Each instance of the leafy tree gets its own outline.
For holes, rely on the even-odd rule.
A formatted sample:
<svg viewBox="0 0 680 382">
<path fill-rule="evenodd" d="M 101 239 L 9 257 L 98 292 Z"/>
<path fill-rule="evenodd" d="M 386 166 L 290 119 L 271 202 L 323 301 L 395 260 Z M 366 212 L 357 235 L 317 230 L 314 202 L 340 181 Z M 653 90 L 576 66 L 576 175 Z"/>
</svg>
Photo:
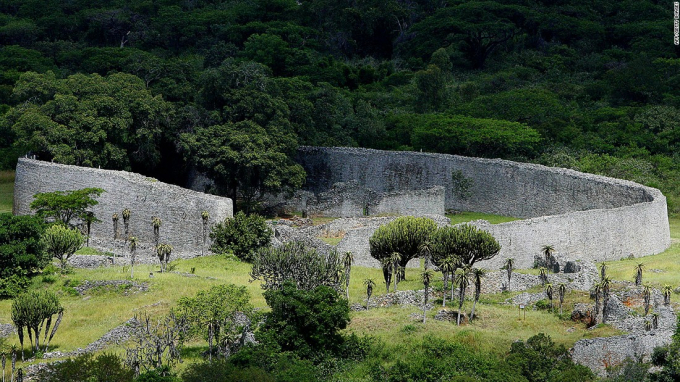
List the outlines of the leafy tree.
<svg viewBox="0 0 680 382">
<path fill-rule="evenodd" d="M 450 257 L 454 259 L 457 269 L 463 266 L 472 267 L 476 262 L 490 259 L 497 255 L 500 251 L 501 247 L 492 235 L 486 231 L 479 229 L 472 225 L 468 224 L 440 227 L 432 233 L 431 240 L 433 244 L 432 251 L 433 261 L 438 267 L 443 260 Z"/>
<path fill-rule="evenodd" d="M 75 229 L 70 229 L 58 224 L 47 228 L 41 237 L 41 243 L 47 253 L 52 257 L 56 258 L 60 261 L 62 270 L 64 270 L 68 260 L 83 244 L 85 240 L 79 230 Z"/>
<path fill-rule="evenodd" d="M 457 115 L 427 114 L 411 118 L 399 117 L 399 123 L 408 123 L 412 121 L 417 123 L 411 134 L 411 141 L 414 148 L 434 152 L 471 156 L 490 157 L 504 156 L 504 157 L 533 155 L 541 139 L 537 131 L 521 123 L 492 119 L 475 118 Z"/>
<path fill-rule="evenodd" d="M 42 219 L 34 216 L 14 216 L 9 213 L 1 213 L 0 218 L 0 297 L 13 297 L 27 287 L 29 283 L 29 277 L 47 265 L 51 259 L 50 254 L 44 251 L 40 238 L 46 228 Z"/>
<path fill-rule="evenodd" d="M 340 332 L 349 322 L 349 307 L 346 301 L 332 288 L 322 285 L 306 290 L 296 288 L 293 282 L 287 281 L 278 289 L 271 289 L 264 293 L 265 299 L 272 310 L 267 316 L 261 332 L 266 336 L 271 336 L 275 342 L 279 344 L 282 350 L 295 352 L 302 358 L 318 358 L 325 354 L 337 354 L 345 340 Z"/>
<path fill-rule="evenodd" d="M 369 239 L 370 251 L 371 256 L 383 264 L 383 272 L 389 264 L 385 262 L 395 253 L 400 254 L 399 266 L 405 267 L 408 262 L 419 255 L 422 243 L 428 241 L 430 234 L 436 229 L 436 224 L 433 220 L 426 218 L 420 218 L 409 216 L 404 216 L 398 218 L 391 222 L 379 227 Z M 385 279 L 387 284 L 387 275 Z"/>
<path fill-rule="evenodd" d="M 129 170 L 134 165 L 144 169 L 153 169 L 161 160 L 159 145 L 162 132 L 168 125 L 168 118 L 172 113 L 171 105 L 162 100 L 161 96 L 153 96 L 139 77 L 124 73 L 118 73 L 107 76 L 76 74 L 64 79 L 57 79 L 53 73 L 40 74 L 29 72 L 23 74 L 14 89 L 14 95 L 22 102 L 0 118 L 0 123 L 10 127 L 18 137 L 17 144 L 27 147 L 44 160 L 53 160 L 60 163 L 94 167 Z"/>
<path fill-rule="evenodd" d="M 42 193 L 37 193 L 30 205 L 31 209 L 36 211 L 37 215 L 45 219 L 51 219 L 54 221 L 60 222 L 67 226 L 71 224 L 72 219 L 77 219 L 81 222 L 91 223 L 97 221 L 88 209 L 100 203 L 94 197 L 100 196 L 105 190 L 98 188 L 87 188 L 83 189 L 70 191 L 58 191 Z"/>
<path fill-rule="evenodd" d="M 195 297 L 182 297 L 178 303 L 179 310 L 191 326 L 192 332 L 200 334 L 208 341 L 210 360 L 215 353 L 226 358 L 236 351 L 241 343 L 239 339 L 244 335 L 244 331 L 249 325 L 254 316 L 254 311 L 250 301 L 250 295 L 245 287 L 228 284 L 211 287 L 211 289 L 198 292 Z"/>
<path fill-rule="evenodd" d="M 213 226 L 210 236 L 213 242 L 211 249 L 214 253 L 226 253 L 231 252 L 241 260 L 251 262 L 257 251 L 269 245 L 271 240 L 272 231 L 266 223 L 263 217 L 255 214 L 247 215 L 241 210 L 232 218 L 228 218 L 221 222 Z"/>
<path fill-rule="evenodd" d="M 564 380 L 573 381 L 593 381 L 595 377 L 588 367 L 574 364 L 566 348 L 562 345 L 557 345 L 543 332 L 529 338 L 526 342 L 522 341 L 513 342 L 507 361 L 511 369 L 518 369 L 527 380 L 532 382 Z"/>
<path fill-rule="evenodd" d="M 201 256 L 205 255 L 204 254 L 206 241 L 207 239 L 208 229 L 209 219 L 210 215 L 208 211 L 202 211 L 201 213 L 202 229 L 202 237 Z"/>
<path fill-rule="evenodd" d="M 210 126 L 199 130 L 193 135 L 187 134 L 183 136 L 184 145 L 197 168 L 215 181 L 218 193 L 229 196 L 235 201 L 242 199 L 245 206 L 245 211 L 249 212 L 266 193 L 292 192 L 300 187 L 304 182 L 305 174 L 301 166 L 293 161 L 291 157 L 297 147 L 294 138 L 286 133 L 277 131 L 268 131 L 253 121 L 241 121 L 241 122 Z"/>
<path fill-rule="evenodd" d="M 286 281 L 292 282 L 299 290 L 312 290 L 319 286 L 324 285 L 340 291 L 343 284 L 343 264 L 341 256 L 336 251 L 332 251 L 325 255 L 318 253 L 316 249 L 307 247 L 302 242 L 289 242 L 279 247 L 266 247 L 257 252 L 253 260 L 251 275 L 252 280 L 263 280 L 263 288 L 269 290 L 281 289 Z"/>
<path fill-rule="evenodd" d="M 57 330 L 62 319 L 64 310 L 60 303 L 58 298 L 53 292 L 47 291 L 32 291 L 18 295 L 12 303 L 11 312 L 11 317 L 17 331 L 22 349 L 22 361 L 23 359 L 23 352 L 24 330 L 25 329 L 31 342 L 31 346 L 36 354 L 40 350 L 40 338 L 44 327 L 44 336 L 42 342 L 44 346 L 41 351 L 47 351 L 49 344 Z M 52 325 L 53 315 L 58 315 L 53 327 Z"/>
</svg>

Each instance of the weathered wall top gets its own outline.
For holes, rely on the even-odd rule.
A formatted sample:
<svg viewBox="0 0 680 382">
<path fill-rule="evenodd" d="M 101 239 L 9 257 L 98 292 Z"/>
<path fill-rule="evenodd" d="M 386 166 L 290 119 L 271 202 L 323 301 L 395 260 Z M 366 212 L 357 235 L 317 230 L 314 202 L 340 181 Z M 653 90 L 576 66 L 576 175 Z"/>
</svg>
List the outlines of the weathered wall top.
<svg viewBox="0 0 680 382">
<path fill-rule="evenodd" d="M 232 203 L 231 199 L 201 193 L 165 183 L 134 173 L 64 165 L 41 161 L 21 158 L 17 164 L 14 199 L 14 214 L 32 214 L 29 206 L 33 199 L 33 195 L 40 192 L 73 190 L 91 187 L 103 188 L 106 192 L 98 198 L 99 204 L 92 209 L 101 222 L 92 225 L 91 232 L 95 246 L 110 250 L 121 245 L 113 242 L 113 229 L 112 214 L 119 213 L 118 229 L 122 238 L 124 228 L 122 214 L 122 209 L 129 208 L 131 212 L 129 232 L 141 240 L 139 255 L 152 255 L 152 244 L 154 240 L 152 221 L 153 216 L 159 217 L 162 221 L 160 229 L 160 242 L 171 244 L 174 248 L 174 255 L 200 254 L 203 241 L 203 228 L 201 212 L 208 211 L 210 215 L 209 225 L 233 215 Z"/>
<path fill-rule="evenodd" d="M 437 185 L 446 188 L 446 209 L 472 211 L 526 218 L 562 214 L 575 211 L 616 208 L 651 201 L 658 197 L 664 198 L 658 190 L 642 186 L 636 183 L 563 169 L 497 159 L 474 158 L 443 154 L 385 151 L 369 149 L 329 147 L 301 147 L 298 151 L 297 160 L 305 169 L 308 175 L 305 188 L 317 193 L 328 190 L 335 183 L 356 180 L 365 187 L 380 192 L 427 189 Z M 458 195 L 452 174 L 458 171 L 472 182 L 469 190 L 472 197 L 465 199 Z"/>
</svg>

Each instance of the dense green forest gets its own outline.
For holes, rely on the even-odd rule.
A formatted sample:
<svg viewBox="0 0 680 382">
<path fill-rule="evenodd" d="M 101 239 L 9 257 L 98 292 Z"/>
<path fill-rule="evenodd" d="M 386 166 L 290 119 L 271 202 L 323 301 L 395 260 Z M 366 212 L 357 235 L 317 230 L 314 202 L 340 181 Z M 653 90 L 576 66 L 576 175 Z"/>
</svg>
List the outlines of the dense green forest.
<svg viewBox="0 0 680 382">
<path fill-rule="evenodd" d="M 138 171 L 171 182 L 182 184 L 191 165 L 227 181 L 216 191 L 250 200 L 262 192 L 294 189 L 304 183 L 304 172 L 290 159 L 298 145 L 336 145 L 398 150 L 420 150 L 527 161 L 626 178 L 659 188 L 668 195 L 670 212 L 680 211 L 680 158 L 676 154 L 680 141 L 680 50 L 673 43 L 673 11 L 671 2 L 646 0 L 564 1 L 518 0 L 489 1 L 429 0 L 137 0 L 3 0 L 0 7 L 0 165 L 12 169 L 17 157 L 30 152 L 42 159 L 87 166 Z"/>
</svg>

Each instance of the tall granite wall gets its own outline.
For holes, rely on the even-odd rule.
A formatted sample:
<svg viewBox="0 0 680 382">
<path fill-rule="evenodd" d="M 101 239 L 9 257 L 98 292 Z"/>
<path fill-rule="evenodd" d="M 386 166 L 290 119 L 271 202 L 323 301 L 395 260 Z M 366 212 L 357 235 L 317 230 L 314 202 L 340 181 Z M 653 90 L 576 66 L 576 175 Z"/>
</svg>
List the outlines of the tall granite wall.
<svg viewBox="0 0 680 382">
<path fill-rule="evenodd" d="M 35 193 L 81 189 L 91 187 L 103 188 L 105 192 L 98 198 L 99 204 L 93 207 L 93 212 L 102 222 L 93 224 L 91 232 L 93 246 L 118 253 L 122 250 L 122 240 L 114 241 L 112 215 L 117 212 L 120 216 L 118 224 L 120 237 L 123 236 L 122 210 L 128 207 L 131 211 L 129 232 L 140 240 L 138 256 L 152 256 L 154 238 L 151 220 L 155 215 L 163 221 L 160 230 L 160 242 L 170 244 L 174 247 L 173 256 L 187 256 L 200 254 L 203 234 L 201 211 L 209 211 L 209 226 L 233 215 L 231 199 L 206 194 L 171 185 L 134 173 L 64 165 L 22 158 L 17 165 L 14 194 L 14 213 L 21 215 L 32 213 L 29 206 Z"/>
<path fill-rule="evenodd" d="M 524 220 L 492 225 L 482 221 L 473 223 L 492 233 L 502 246 L 501 255 L 480 265 L 490 268 L 500 267 L 505 258 L 514 257 L 518 267 L 524 268 L 533 266 L 534 257 L 544 245 L 551 245 L 559 252 L 558 259 L 581 260 L 613 260 L 631 255 L 638 257 L 662 252 L 671 244 L 665 198 L 660 191 L 631 182 L 562 169 L 495 159 L 470 158 L 451 155 L 410 152 L 393 152 L 367 149 L 341 148 L 301 147 L 297 159 L 308 173 L 306 189 L 316 193 L 325 192 L 336 183 L 355 181 L 367 188 L 380 192 L 424 190 L 437 186 L 445 187 L 445 208 L 513 216 Z M 337 246 L 343 250 L 353 249 L 355 256 L 368 256 L 368 239 L 377 226 L 349 232 Z M 469 197 L 461 198 L 451 174 L 458 171 L 470 181 Z"/>
</svg>

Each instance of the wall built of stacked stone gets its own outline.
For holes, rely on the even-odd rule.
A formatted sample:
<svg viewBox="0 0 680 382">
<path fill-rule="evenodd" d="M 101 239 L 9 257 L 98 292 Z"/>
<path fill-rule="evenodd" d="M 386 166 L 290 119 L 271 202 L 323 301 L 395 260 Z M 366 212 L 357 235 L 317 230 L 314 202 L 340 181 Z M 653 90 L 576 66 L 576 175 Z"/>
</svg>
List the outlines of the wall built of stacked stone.
<svg viewBox="0 0 680 382">
<path fill-rule="evenodd" d="M 472 223 L 491 232 L 503 247 L 499 256 L 480 265 L 489 268 L 498 268 L 508 256 L 516 259 L 516 267 L 525 268 L 533 266 L 534 257 L 544 245 L 551 245 L 559 251 L 557 260 L 613 260 L 632 255 L 636 257 L 660 253 L 671 244 L 667 215 L 666 200 L 660 191 L 631 182 L 562 169 L 495 159 L 470 158 L 451 155 L 410 152 L 394 152 L 366 149 L 342 148 L 301 147 L 296 160 L 303 165 L 308 174 L 306 190 L 317 195 L 328 192 L 338 183 L 345 184 L 351 182 L 378 193 L 400 192 L 426 190 L 439 186 L 444 188 L 446 209 L 482 212 L 516 217 L 526 219 L 494 225 L 481 221 Z M 368 258 L 368 239 L 378 227 L 370 226 L 348 232 L 338 246 L 339 251 L 352 250 L 357 258 Z M 453 174 L 459 172 L 470 181 L 469 197 L 461 198 Z"/>
<path fill-rule="evenodd" d="M 379 192 L 365 187 L 356 180 L 334 183 L 328 190 L 316 193 L 306 190 L 297 191 L 291 198 L 284 195 L 274 196 L 268 196 L 267 204 L 280 212 L 304 212 L 310 216 L 351 217 L 389 215 L 408 215 L 419 216 L 431 214 L 438 214 L 443 215 L 445 211 L 445 189 L 440 186 L 435 186 L 428 189 Z"/>
<path fill-rule="evenodd" d="M 112 214 L 119 213 L 118 230 L 122 239 L 124 232 L 122 210 L 128 207 L 131 211 L 129 232 L 140 240 L 138 256 L 153 256 L 153 245 L 154 239 L 152 219 L 155 215 L 163 221 L 160 230 L 160 242 L 174 246 L 173 256 L 188 256 L 200 254 L 203 237 L 202 211 L 209 211 L 209 225 L 234 215 L 231 199 L 200 193 L 165 183 L 133 173 L 56 164 L 47 162 L 22 158 L 17 165 L 14 195 L 14 213 L 22 215 L 32 213 L 29 207 L 35 193 L 81 189 L 89 187 L 98 187 L 107 191 L 98 198 L 99 204 L 93 207 L 93 212 L 102 222 L 93 224 L 91 231 L 91 246 L 119 253 L 123 252 L 123 240 L 113 240 L 113 229 Z"/>
</svg>

